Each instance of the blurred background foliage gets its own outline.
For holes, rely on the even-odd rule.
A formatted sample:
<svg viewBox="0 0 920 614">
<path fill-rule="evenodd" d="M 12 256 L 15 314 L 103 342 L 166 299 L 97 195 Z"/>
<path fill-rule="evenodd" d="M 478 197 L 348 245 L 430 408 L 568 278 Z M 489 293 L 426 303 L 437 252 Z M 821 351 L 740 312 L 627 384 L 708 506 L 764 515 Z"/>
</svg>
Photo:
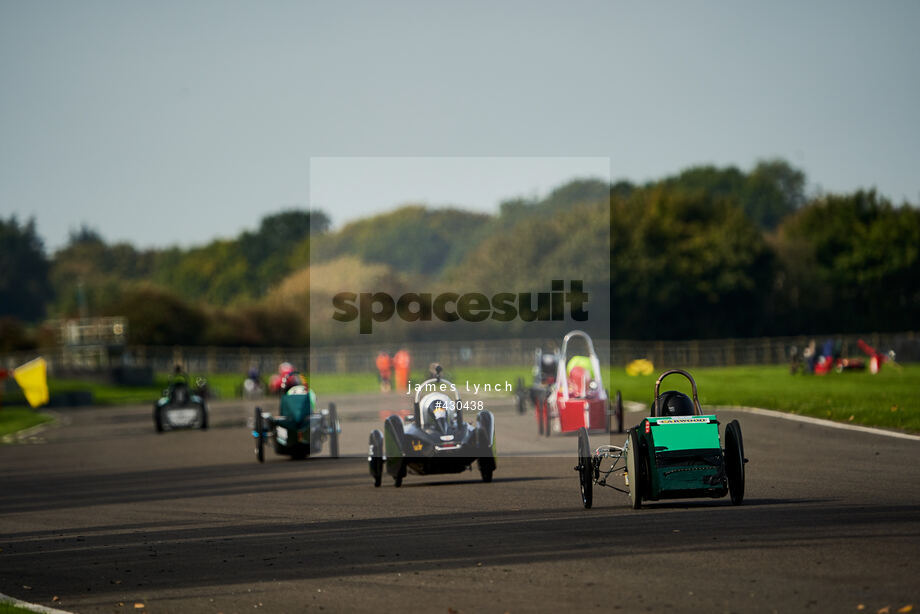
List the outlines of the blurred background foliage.
<svg viewBox="0 0 920 614">
<path fill-rule="evenodd" d="M 94 229 L 85 226 L 72 233 L 68 245 L 48 256 L 31 220 L 0 219 L 0 351 L 35 347 L 50 338 L 45 318 L 116 315 L 128 316 L 130 343 L 274 346 L 304 345 L 312 332 L 314 344 L 343 341 L 333 329 L 307 330 L 309 305 L 328 306 L 337 291 L 446 292 L 548 291 L 550 279 L 582 279 L 592 294 L 591 309 L 610 310 L 612 337 L 635 339 L 674 339 L 911 330 L 920 319 L 920 212 L 915 204 L 891 202 L 872 191 L 806 196 L 806 175 L 783 160 L 765 160 L 746 172 L 734 167 L 699 166 L 645 185 L 577 178 L 542 198 L 506 200 L 495 215 L 412 204 L 332 229 L 328 216 L 320 211 L 287 210 L 264 217 L 256 230 L 191 248 L 139 249 L 127 243 L 107 243 Z M 527 336 L 525 323 L 516 322 L 457 332 L 467 336 Z M 408 327 L 396 321 L 388 334 L 414 337 L 427 334 L 425 325 Z"/>
</svg>

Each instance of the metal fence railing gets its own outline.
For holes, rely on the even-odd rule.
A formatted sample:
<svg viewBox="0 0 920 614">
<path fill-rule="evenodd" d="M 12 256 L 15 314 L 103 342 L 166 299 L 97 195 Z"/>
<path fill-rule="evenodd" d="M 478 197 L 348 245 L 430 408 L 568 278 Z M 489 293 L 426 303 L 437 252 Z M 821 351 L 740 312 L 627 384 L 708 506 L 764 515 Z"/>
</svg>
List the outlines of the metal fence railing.
<svg viewBox="0 0 920 614">
<path fill-rule="evenodd" d="M 400 348 L 363 345 L 307 348 L 254 348 L 129 346 L 116 348 L 101 346 L 59 347 L 0 355 L 0 368 L 11 369 L 37 356 L 44 356 L 51 373 L 63 374 L 100 373 L 116 368 L 148 368 L 155 372 L 169 372 L 178 363 L 191 373 L 244 373 L 253 365 L 264 373 L 273 372 L 281 361 L 289 361 L 300 369 L 317 373 L 340 372 L 373 372 L 377 352 L 382 349 L 391 353 Z M 920 337 L 915 332 L 859 334 L 679 341 L 594 340 L 603 364 L 622 366 L 637 358 L 648 358 L 657 366 L 721 366 L 787 363 L 793 347 L 802 348 L 813 338 L 819 346 L 827 339 L 840 340 L 844 355 L 860 356 L 856 341 L 861 338 L 880 351 L 893 350 L 900 362 L 920 362 Z M 532 364 L 536 347 L 555 348 L 559 340 L 512 339 L 492 340 L 410 343 L 405 345 L 411 356 L 414 368 L 424 368 L 431 362 L 439 362 L 449 368 L 462 366 L 483 367 Z"/>
</svg>

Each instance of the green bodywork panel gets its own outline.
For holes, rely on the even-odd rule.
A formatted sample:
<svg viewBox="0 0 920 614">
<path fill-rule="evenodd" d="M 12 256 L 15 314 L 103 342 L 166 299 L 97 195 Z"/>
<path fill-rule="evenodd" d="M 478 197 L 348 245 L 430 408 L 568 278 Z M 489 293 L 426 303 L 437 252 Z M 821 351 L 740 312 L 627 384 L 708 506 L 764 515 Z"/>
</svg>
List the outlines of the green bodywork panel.
<svg viewBox="0 0 920 614">
<path fill-rule="evenodd" d="M 718 424 L 714 415 L 707 416 L 691 416 L 648 418 L 652 426 L 656 451 L 666 449 L 670 451 L 681 450 L 715 448 L 720 448 Z"/>
<path fill-rule="evenodd" d="M 308 394 L 289 394 L 281 397 L 281 403 L 280 412 L 281 416 L 287 419 L 292 423 L 302 425 L 308 422 L 311 414 L 314 396 L 311 390 Z"/>
<path fill-rule="evenodd" d="M 276 428 L 275 439 L 276 445 L 285 448 L 296 446 L 309 446 L 310 440 L 309 434 L 310 424 L 310 418 L 316 397 L 311 390 L 306 394 L 286 394 L 281 397 L 280 409 L 281 419 L 275 421 L 276 427 L 282 427 L 284 432 L 279 432 Z M 298 433 L 304 434 L 298 437 Z"/>
<path fill-rule="evenodd" d="M 687 495 L 692 491 L 718 491 L 724 488 L 724 465 L 720 443 L 717 418 L 713 415 L 701 416 L 690 416 L 647 418 L 651 426 L 649 434 L 644 435 L 649 446 L 651 489 L 653 498 L 668 497 L 669 492 Z"/>
</svg>

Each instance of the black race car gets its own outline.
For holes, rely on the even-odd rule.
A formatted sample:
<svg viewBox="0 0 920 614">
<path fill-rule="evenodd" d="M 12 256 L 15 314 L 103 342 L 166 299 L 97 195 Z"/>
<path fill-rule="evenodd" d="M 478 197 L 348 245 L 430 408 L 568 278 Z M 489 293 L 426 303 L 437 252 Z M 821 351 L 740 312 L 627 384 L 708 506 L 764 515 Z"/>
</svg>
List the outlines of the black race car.
<svg viewBox="0 0 920 614">
<path fill-rule="evenodd" d="M 399 487 L 408 471 L 421 475 L 458 473 L 471 468 L 475 460 L 484 482 L 491 482 L 496 465 L 496 444 L 492 412 L 480 408 L 478 401 L 464 404 L 461 400 L 456 386 L 441 376 L 441 367 L 436 365 L 436 376 L 417 386 L 414 402 L 414 415 L 408 416 L 406 424 L 398 414 L 386 418 L 383 431 L 376 429 L 370 434 L 368 459 L 375 486 L 380 487 L 384 470 L 394 478 L 395 486 Z M 476 414 L 476 424 L 464 422 L 463 411 L 472 407 Z"/>
<path fill-rule="evenodd" d="M 162 397 L 157 400 L 154 406 L 153 415 L 156 431 L 160 432 L 180 428 L 191 428 L 208 429 L 208 412 L 205 397 L 202 392 L 200 383 L 194 390 L 190 385 L 188 376 L 177 367 L 165 390 Z"/>
</svg>

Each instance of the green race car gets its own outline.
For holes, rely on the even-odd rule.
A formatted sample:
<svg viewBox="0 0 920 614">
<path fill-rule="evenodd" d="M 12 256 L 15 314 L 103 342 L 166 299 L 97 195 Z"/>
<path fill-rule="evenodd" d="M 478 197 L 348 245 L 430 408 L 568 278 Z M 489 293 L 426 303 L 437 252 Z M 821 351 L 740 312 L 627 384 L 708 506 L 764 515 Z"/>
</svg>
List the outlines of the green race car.
<svg viewBox="0 0 920 614">
<path fill-rule="evenodd" d="M 333 458 L 339 458 L 339 443 L 338 439 L 341 429 L 334 403 L 329 403 L 327 408 L 317 409 L 315 394 L 306 385 L 300 376 L 295 372 L 286 376 L 281 388 L 280 415 L 275 416 L 259 407 L 255 408 L 252 434 L 255 440 L 255 456 L 260 463 L 265 461 L 265 448 L 271 439 L 276 454 L 285 455 L 298 460 L 318 454 L 326 441 L 329 445 L 329 455 Z"/>
<path fill-rule="evenodd" d="M 712 414 L 704 414 L 698 399 L 696 383 L 687 371 L 677 369 L 664 372 L 656 382 L 653 402 L 650 408 L 650 415 L 628 431 L 627 439 L 623 446 L 603 445 L 591 452 L 587 431 L 583 427 L 578 434 L 578 472 L 583 505 L 589 509 L 593 502 L 593 485 L 606 486 L 628 494 L 633 508 L 638 509 L 643 501 L 700 497 L 720 498 L 729 495 L 733 504 L 741 504 L 744 498 L 745 462 L 741 430 L 737 419 L 728 423 L 720 440 L 718 419 Z M 693 398 L 676 391 L 659 392 L 662 380 L 675 373 L 690 380 Z M 613 476 L 622 474 L 623 489 L 613 484 Z"/>
</svg>

